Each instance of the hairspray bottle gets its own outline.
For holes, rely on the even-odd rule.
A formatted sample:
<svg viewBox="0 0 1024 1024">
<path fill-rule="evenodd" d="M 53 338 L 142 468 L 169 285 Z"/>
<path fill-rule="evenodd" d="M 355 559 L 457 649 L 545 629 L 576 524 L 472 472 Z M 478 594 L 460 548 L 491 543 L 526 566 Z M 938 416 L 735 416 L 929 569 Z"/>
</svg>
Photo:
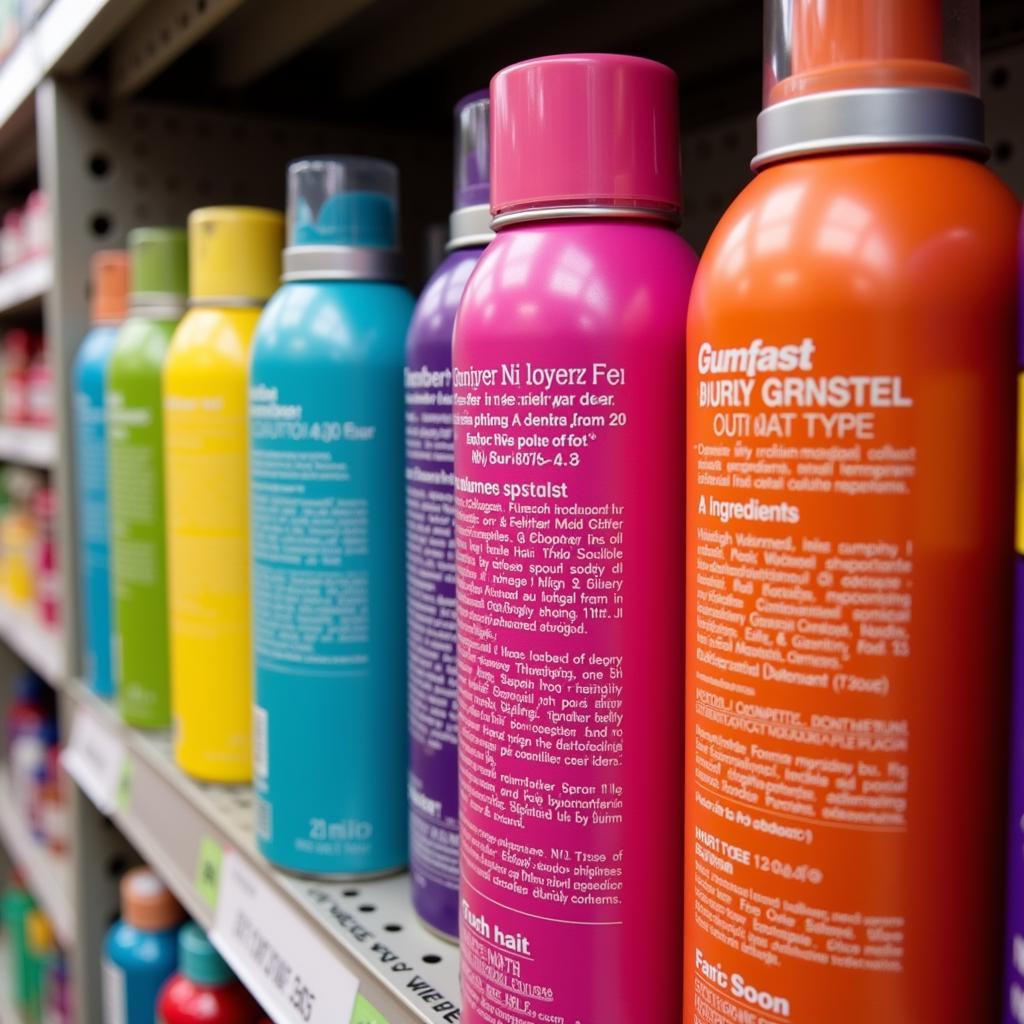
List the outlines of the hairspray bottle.
<svg viewBox="0 0 1024 1024">
<path fill-rule="evenodd" d="M 188 290 L 186 233 L 183 229 L 149 227 L 133 229 L 128 238 L 132 283 L 129 317 L 121 328 L 110 364 L 108 385 L 110 508 L 113 561 L 113 595 L 120 710 L 127 724 L 145 728 L 167 728 L 170 724 L 170 679 L 167 596 L 162 379 L 163 365 L 174 329 L 184 313 Z"/>
<path fill-rule="evenodd" d="M 408 618 L 410 871 L 414 906 L 423 921 L 441 935 L 457 939 L 459 871 L 454 514 L 454 455 L 453 450 L 451 366 L 454 321 L 465 285 L 485 246 L 491 239 L 489 197 L 489 94 L 485 91 L 465 97 L 455 108 L 455 209 L 451 216 L 448 254 L 426 286 L 416 306 L 407 339 L 405 378 L 407 611 Z"/>
<path fill-rule="evenodd" d="M 414 301 L 402 284 L 398 234 L 398 169 L 388 161 L 356 156 L 324 156 L 295 161 L 288 169 L 288 235 L 282 284 L 266 307 L 254 339 L 249 395 L 251 513 L 255 687 L 254 776 L 259 799 L 258 836 L 261 852 L 276 865 L 300 873 L 341 876 L 375 875 L 395 871 L 407 864 L 405 594 L 403 530 L 402 352 Z"/>
<path fill-rule="evenodd" d="M 79 538 L 79 572 L 82 607 L 81 643 L 86 683 L 100 696 L 112 697 L 116 690 L 112 615 L 109 498 L 107 452 L 107 375 L 120 327 L 127 315 L 129 268 L 127 253 L 121 250 L 104 250 L 94 253 L 90 265 L 91 288 L 90 329 L 75 356 L 73 369 L 75 457 Z"/>
<path fill-rule="evenodd" d="M 284 219 L 277 211 L 252 207 L 219 207 L 194 209 L 188 220 L 190 307 L 174 332 L 166 357 L 163 376 L 164 432 L 172 703 L 175 757 L 181 769 L 198 779 L 227 783 L 249 781 L 252 773 L 252 698 L 246 398 L 252 338 L 263 306 L 278 284 Z"/>
<path fill-rule="evenodd" d="M 688 325 L 687 649 L 684 1022 L 705 1024 L 748 1015 L 795 1024 L 996 1020 L 1005 769 L 1002 756 L 1009 663 L 1015 360 L 1014 344 L 1017 202 L 983 163 L 976 4 L 959 0 L 771 0 L 767 6 L 766 106 L 758 125 L 757 176 L 725 215 L 706 248 L 694 287 Z"/>
<path fill-rule="evenodd" d="M 682 697 L 683 432 L 681 428 L 685 316 L 696 258 L 675 231 L 680 208 L 677 79 L 661 64 L 630 57 L 584 54 L 541 58 L 507 68 L 492 79 L 492 210 L 497 234 L 469 280 L 456 322 L 454 350 L 461 880 L 460 928 L 464 1022 L 559 1020 L 581 1024 L 678 1019 L 679 928 L 670 901 L 680 898 L 682 764 L 679 737 Z"/>
<path fill-rule="evenodd" d="M 1018 386 L 1017 485 L 1015 547 L 1015 639 L 1013 673 L 1014 690 L 1011 723 L 1011 745 L 1010 808 L 1008 864 L 1008 881 L 1005 902 L 1007 916 L 1006 929 L 1006 977 L 1003 1018 L 1004 1024 L 1024 1024 L 1024 401 L 1024 322 L 1018 325 L 1020 340 Z M 1024 266 L 1022 264 L 1019 295 L 1024 295 Z M 1024 224 L 1022 224 L 1020 249 L 1024 253 Z"/>
</svg>

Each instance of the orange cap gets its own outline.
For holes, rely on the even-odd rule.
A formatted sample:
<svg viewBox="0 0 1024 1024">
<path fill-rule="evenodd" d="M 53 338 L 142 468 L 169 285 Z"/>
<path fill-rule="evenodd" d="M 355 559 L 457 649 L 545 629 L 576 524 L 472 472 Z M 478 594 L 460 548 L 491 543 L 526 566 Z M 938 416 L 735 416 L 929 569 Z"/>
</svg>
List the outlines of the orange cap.
<svg viewBox="0 0 1024 1024">
<path fill-rule="evenodd" d="M 949 52 L 961 49 L 961 40 L 953 37 L 953 24 L 964 32 L 970 19 L 950 17 L 946 8 L 968 7 L 972 4 L 945 0 L 790 0 L 791 31 L 780 36 L 789 40 L 789 70 L 771 88 L 767 101 L 774 103 L 811 93 L 868 88 L 925 87 L 960 90 L 972 90 L 970 69 L 953 63 Z"/>
<path fill-rule="evenodd" d="M 184 919 L 184 912 L 162 881 L 148 868 L 141 867 L 130 870 L 121 878 L 120 889 L 122 919 L 128 924 L 143 931 L 162 931 L 173 927 Z"/>
<path fill-rule="evenodd" d="M 128 312 L 128 298 L 130 290 L 128 253 L 122 250 L 100 250 L 93 254 L 90 262 L 91 296 L 91 322 L 96 323 L 107 322 L 119 323 L 126 319 Z"/>
</svg>

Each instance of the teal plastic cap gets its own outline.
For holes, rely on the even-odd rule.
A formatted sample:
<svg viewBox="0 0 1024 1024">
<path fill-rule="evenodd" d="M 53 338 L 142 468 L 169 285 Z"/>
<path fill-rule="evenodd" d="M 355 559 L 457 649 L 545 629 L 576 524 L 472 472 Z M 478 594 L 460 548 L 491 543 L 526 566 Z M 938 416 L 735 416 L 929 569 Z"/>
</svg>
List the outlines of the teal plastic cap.
<svg viewBox="0 0 1024 1024">
<path fill-rule="evenodd" d="M 386 160 L 357 156 L 319 156 L 304 158 L 290 163 L 288 170 L 288 247 L 344 246 L 393 249 L 398 246 L 399 172 L 395 165 Z"/>
<path fill-rule="evenodd" d="M 235 977 L 231 969 L 215 949 L 203 931 L 194 922 L 189 922 L 179 931 L 179 963 L 181 973 L 187 978 L 197 984 L 208 986 L 220 986 L 234 981 Z"/>
</svg>

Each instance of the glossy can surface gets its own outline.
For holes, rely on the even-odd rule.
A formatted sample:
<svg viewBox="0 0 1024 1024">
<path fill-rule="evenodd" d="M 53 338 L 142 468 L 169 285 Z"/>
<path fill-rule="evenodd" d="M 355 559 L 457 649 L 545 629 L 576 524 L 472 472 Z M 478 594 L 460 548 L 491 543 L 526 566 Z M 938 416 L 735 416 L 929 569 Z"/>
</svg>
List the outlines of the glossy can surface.
<svg viewBox="0 0 1024 1024">
<path fill-rule="evenodd" d="M 105 939 L 102 962 L 103 1024 L 153 1024 L 156 1018 L 157 1001 L 160 989 L 177 968 L 178 958 L 177 927 L 158 931 L 146 931 L 119 920 L 110 929 Z"/>
<path fill-rule="evenodd" d="M 119 703 L 124 721 L 141 728 L 167 728 L 171 721 L 166 558 L 163 413 L 161 378 L 164 360 L 177 322 L 133 316 L 123 325 L 110 363 L 108 386 L 110 509 L 113 556 L 113 595 L 116 625 L 115 648 L 119 681 Z"/>
<path fill-rule="evenodd" d="M 256 704 L 254 773 L 260 801 L 259 848 L 273 863 L 297 872 L 342 875 L 376 874 L 400 869 L 407 861 L 405 620 L 402 370 L 404 341 L 413 303 L 405 288 L 384 282 L 320 281 L 286 283 L 268 304 L 254 343 L 249 396 L 252 547 Z"/>
<path fill-rule="evenodd" d="M 1015 545 L 1015 632 L 1013 675 L 1014 688 L 1011 724 L 1011 755 L 1008 881 L 1005 903 L 1007 909 L 1006 976 L 1003 1015 L 1004 1024 L 1024 1024 L 1024 404 L 1020 400 L 1024 390 L 1024 321 L 1018 325 L 1020 343 L 1018 352 L 1019 368 L 1018 380 L 1017 491 Z M 1024 264 L 1022 264 L 1018 297 L 1024 297 Z M 1020 251 L 1024 253 L 1024 226 L 1022 226 Z"/>
<path fill-rule="evenodd" d="M 406 478 L 406 536 L 410 770 L 409 777 L 410 872 L 415 910 L 428 925 L 452 938 L 458 937 L 458 789 L 454 515 L 454 468 L 451 369 L 453 328 L 464 287 L 482 252 L 482 247 L 452 251 L 428 282 L 416 306 L 406 344 L 405 394 Z"/>
<path fill-rule="evenodd" d="M 82 608 L 82 651 L 87 684 L 99 695 L 109 697 L 115 694 L 116 681 L 113 651 L 113 611 L 111 597 L 106 391 L 108 366 L 117 340 L 118 326 L 104 323 L 91 328 L 76 355 L 74 366 L 74 402 L 78 512 L 80 545 L 79 562 Z"/>
<path fill-rule="evenodd" d="M 983 166 L 956 156 L 891 152 L 778 163 L 760 174 L 728 211 L 707 247 L 694 287 L 688 326 L 688 495 L 686 756 L 685 1023 L 704 1024 L 747 1013 L 795 1024 L 996 1020 L 1004 737 L 1009 642 L 1009 561 L 1013 478 L 1016 201 Z"/>
<path fill-rule="evenodd" d="M 680 994 L 674 985 L 650 983 L 678 975 L 678 919 L 664 909 L 680 895 L 676 870 L 681 852 L 682 759 L 679 745 L 682 687 L 683 439 L 680 423 L 686 306 L 696 258 L 671 228 L 644 221 L 567 221 L 526 224 L 499 232 L 468 283 L 455 328 L 454 358 L 461 866 L 462 1021 L 561 1019 L 585 1024 L 678 1019 Z"/>
<path fill-rule="evenodd" d="M 237 981 L 215 986 L 199 984 L 179 973 L 172 977 L 160 992 L 158 1008 L 157 1024 L 254 1024 L 259 1018 L 258 1006 L 241 983 Z"/>
<path fill-rule="evenodd" d="M 193 308 L 185 316 L 175 332 L 166 359 L 163 382 L 165 463 L 172 700 L 176 759 L 185 772 L 209 781 L 244 782 L 251 778 L 251 678 L 246 397 L 250 343 L 260 312 L 258 308 Z"/>
</svg>

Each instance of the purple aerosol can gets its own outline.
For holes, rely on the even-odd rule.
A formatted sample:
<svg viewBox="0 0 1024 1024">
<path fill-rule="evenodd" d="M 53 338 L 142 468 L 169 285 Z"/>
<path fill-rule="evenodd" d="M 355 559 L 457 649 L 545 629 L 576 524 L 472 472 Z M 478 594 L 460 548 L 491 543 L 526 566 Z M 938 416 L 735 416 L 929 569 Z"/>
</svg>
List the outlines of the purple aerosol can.
<svg viewBox="0 0 1024 1024">
<path fill-rule="evenodd" d="M 417 304 L 408 335 L 405 374 L 407 599 L 410 756 L 409 786 L 410 862 L 414 906 L 422 921 L 446 938 L 457 939 L 459 872 L 456 639 L 455 602 L 453 433 L 452 414 L 452 335 L 459 303 L 469 276 L 491 238 L 489 196 L 489 99 L 486 90 L 466 96 L 455 108 L 455 194 L 447 256 L 427 284 Z"/>
</svg>

